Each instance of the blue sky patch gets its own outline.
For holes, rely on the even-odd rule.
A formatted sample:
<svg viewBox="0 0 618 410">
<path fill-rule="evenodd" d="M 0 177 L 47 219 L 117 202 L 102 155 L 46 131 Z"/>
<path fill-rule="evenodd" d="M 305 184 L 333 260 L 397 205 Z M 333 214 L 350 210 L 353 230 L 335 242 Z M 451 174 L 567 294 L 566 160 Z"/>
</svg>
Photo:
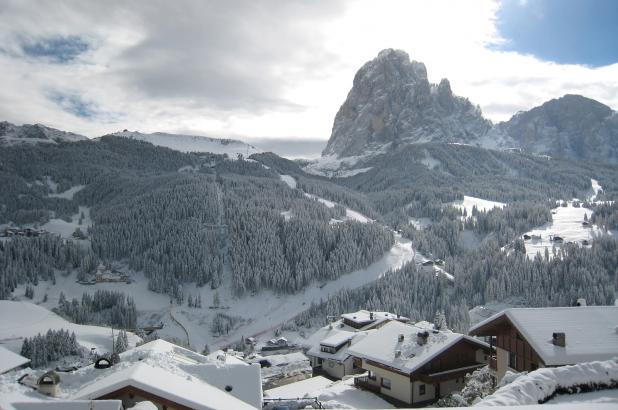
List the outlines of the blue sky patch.
<svg viewBox="0 0 618 410">
<path fill-rule="evenodd" d="M 500 50 L 531 54 L 540 59 L 563 64 L 578 64 L 596 67 L 618 63 L 618 0 L 504 0 L 497 16 L 497 27 L 502 37 L 506 39 L 506 43 L 498 46 Z"/>
<path fill-rule="evenodd" d="M 63 64 L 69 63 L 73 61 L 81 54 L 87 51 L 90 47 L 89 43 L 77 36 L 60 36 L 41 39 L 33 42 L 26 42 L 22 43 L 21 47 L 24 54 L 30 57 L 44 59 L 54 63 Z"/>
<path fill-rule="evenodd" d="M 49 91 L 46 97 L 64 111 L 78 117 L 83 119 L 105 123 L 113 123 L 125 117 L 119 113 L 101 110 L 99 106 L 96 103 L 86 100 L 78 94 L 73 92 Z"/>
</svg>

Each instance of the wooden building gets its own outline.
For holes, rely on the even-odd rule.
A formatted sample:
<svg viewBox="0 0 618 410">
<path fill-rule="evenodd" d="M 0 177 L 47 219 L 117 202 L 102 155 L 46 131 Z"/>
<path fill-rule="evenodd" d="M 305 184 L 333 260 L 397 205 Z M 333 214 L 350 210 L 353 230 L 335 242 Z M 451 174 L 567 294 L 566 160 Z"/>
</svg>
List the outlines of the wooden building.
<svg viewBox="0 0 618 410">
<path fill-rule="evenodd" d="M 469 335 L 485 336 L 492 346 L 496 347 L 495 352 L 490 361 L 490 366 L 498 382 L 508 370 L 519 372 L 526 371 L 533 371 L 541 367 L 568 365 L 597 360 L 606 360 L 618 355 L 618 306 L 585 306 L 585 301 L 579 300 L 580 307 L 520 308 L 507 309 L 470 328 Z"/>
<path fill-rule="evenodd" d="M 355 385 L 373 391 L 387 397 L 398 404 L 420 406 L 434 402 L 438 399 L 462 388 L 464 384 L 464 376 L 478 368 L 485 366 L 490 355 L 490 345 L 471 337 L 448 331 L 442 331 L 391 321 L 350 347 L 348 351 L 354 358 L 356 366 L 368 372 L 368 376 L 360 376 L 355 379 Z"/>
</svg>

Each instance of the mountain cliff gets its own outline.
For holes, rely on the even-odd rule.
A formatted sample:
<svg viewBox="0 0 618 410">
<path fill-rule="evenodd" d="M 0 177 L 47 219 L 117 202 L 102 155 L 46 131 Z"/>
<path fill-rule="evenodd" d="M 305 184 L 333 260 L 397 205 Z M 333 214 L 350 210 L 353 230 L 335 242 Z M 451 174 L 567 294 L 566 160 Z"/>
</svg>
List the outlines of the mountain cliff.
<svg viewBox="0 0 618 410">
<path fill-rule="evenodd" d="M 360 155 L 369 151 L 380 150 L 403 143 L 410 143 L 434 141 L 451 142 L 471 142 L 486 134 L 491 127 L 491 123 L 482 117 L 480 110 L 467 99 L 453 95 L 448 79 L 444 79 L 438 84 L 431 84 L 428 80 L 425 65 L 419 62 L 411 61 L 407 53 L 399 50 L 388 49 L 383 51 L 373 60 L 368 62 L 358 71 L 354 79 L 353 86 L 335 118 L 331 137 L 323 154 L 341 157 Z"/>
<path fill-rule="evenodd" d="M 517 113 L 509 121 L 498 124 L 492 132 L 499 135 L 510 137 L 518 147 L 530 152 L 564 158 L 587 161 L 597 161 L 614 163 L 618 162 L 618 114 L 609 107 L 594 100 L 578 95 L 566 95 L 560 98 L 551 100 L 528 111 Z"/>
<path fill-rule="evenodd" d="M 618 162 L 618 114 L 609 107 L 591 99 L 577 95 L 566 95 L 525 112 L 517 113 L 508 121 L 494 125 L 482 116 L 481 110 L 467 99 L 453 94 L 448 80 L 444 79 L 437 85 L 429 82 L 424 64 L 410 59 L 404 51 L 388 49 L 381 51 L 377 57 L 362 66 L 355 76 L 352 88 L 335 117 L 331 136 L 323 153 L 323 159 L 332 162 L 334 158 L 364 157 L 393 150 L 401 144 L 432 142 L 460 143 L 495 149 L 518 148 L 527 152 L 584 161 Z"/>
</svg>

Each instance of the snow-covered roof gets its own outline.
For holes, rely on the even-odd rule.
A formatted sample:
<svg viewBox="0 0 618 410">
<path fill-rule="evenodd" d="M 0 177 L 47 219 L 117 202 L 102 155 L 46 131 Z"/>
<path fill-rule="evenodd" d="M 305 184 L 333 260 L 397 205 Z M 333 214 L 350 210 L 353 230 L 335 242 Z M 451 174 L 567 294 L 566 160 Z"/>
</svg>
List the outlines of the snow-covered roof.
<svg viewBox="0 0 618 410">
<path fill-rule="evenodd" d="M 571 364 L 609 359 L 618 355 L 618 306 L 588 306 L 584 307 L 515 308 L 507 309 L 490 317 L 471 328 L 469 333 L 475 335 L 490 335 L 493 324 L 507 320 L 512 323 L 533 348 L 547 366 Z M 552 342 L 552 336 L 553 332 L 564 332 L 566 339 L 566 347 L 555 346 Z"/>
<path fill-rule="evenodd" d="M 325 338 L 320 341 L 320 345 L 332 347 L 337 347 L 347 342 L 353 338 L 355 334 L 354 332 L 340 331 L 338 332 L 334 332 Z"/>
<path fill-rule="evenodd" d="M 312 335 L 307 340 L 304 344 L 310 347 L 307 353 L 307 355 L 324 359 L 334 360 L 339 362 L 343 361 L 349 357 L 348 348 L 363 339 L 368 333 L 374 331 L 351 331 L 355 329 L 343 324 L 342 321 L 338 321 L 319 329 Z M 335 353 L 321 352 L 321 345 L 325 345 L 331 347 L 336 347 L 349 340 L 351 345 L 346 344 L 339 349 Z"/>
<path fill-rule="evenodd" d="M 481 348 L 486 348 L 486 344 L 468 336 L 448 331 L 440 331 L 428 332 L 427 342 L 421 345 L 417 341 L 418 333 L 428 331 L 424 328 L 395 321 L 391 321 L 382 327 L 368 334 L 364 339 L 353 345 L 348 349 L 348 353 L 356 357 L 371 360 L 396 369 L 405 373 L 412 373 L 452 346 L 464 340 L 477 345 Z M 399 335 L 403 335 L 403 342 L 399 341 Z"/>
<path fill-rule="evenodd" d="M 26 364 L 31 360 L 24 357 L 9 350 L 2 346 L 0 346 L 0 374 L 4 373 L 19 367 Z"/>
<path fill-rule="evenodd" d="M 388 312 L 380 312 L 364 310 L 360 310 L 352 313 L 345 313 L 341 315 L 341 317 L 352 322 L 360 324 L 368 324 L 378 320 L 390 319 L 394 320 L 405 321 L 409 321 L 409 319 L 400 315 L 395 314 Z"/>
<path fill-rule="evenodd" d="M 244 409 L 252 409 L 253 407 L 228 393 L 220 390 L 196 378 L 183 376 L 143 363 L 137 363 L 131 366 L 115 372 L 110 372 L 106 377 L 96 380 L 80 390 L 72 398 L 77 399 L 95 399 L 129 386 L 137 388 L 154 395 L 194 409 L 221 409 L 225 408 Z"/>
</svg>

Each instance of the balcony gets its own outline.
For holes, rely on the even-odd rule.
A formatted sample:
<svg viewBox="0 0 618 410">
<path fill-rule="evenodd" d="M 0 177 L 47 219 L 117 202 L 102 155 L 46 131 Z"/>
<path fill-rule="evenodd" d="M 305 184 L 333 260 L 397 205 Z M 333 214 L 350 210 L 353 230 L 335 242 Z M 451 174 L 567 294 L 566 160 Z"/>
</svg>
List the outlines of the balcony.
<svg viewBox="0 0 618 410">
<path fill-rule="evenodd" d="M 375 383 L 374 379 L 370 379 L 369 377 L 365 375 L 365 376 L 354 377 L 354 385 L 358 388 L 370 391 L 376 393 L 380 393 L 380 386 L 376 384 Z"/>
</svg>

